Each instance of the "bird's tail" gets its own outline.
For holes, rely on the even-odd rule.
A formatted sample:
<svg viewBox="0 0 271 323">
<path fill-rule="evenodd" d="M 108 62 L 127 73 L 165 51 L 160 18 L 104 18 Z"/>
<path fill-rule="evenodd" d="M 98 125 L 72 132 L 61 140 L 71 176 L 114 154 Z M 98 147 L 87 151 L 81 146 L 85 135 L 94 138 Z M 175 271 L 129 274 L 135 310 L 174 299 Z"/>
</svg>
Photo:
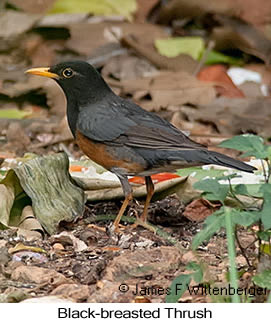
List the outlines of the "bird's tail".
<svg viewBox="0 0 271 323">
<path fill-rule="evenodd" d="M 257 170 L 256 168 L 241 161 L 230 157 L 226 155 L 216 152 L 212 151 L 208 151 L 208 152 L 210 155 L 210 163 L 213 164 L 224 166 L 247 172 L 253 173 L 253 171 Z"/>
<path fill-rule="evenodd" d="M 187 164 L 202 165 L 213 164 L 231 168 L 247 172 L 254 173 L 252 172 L 258 169 L 241 161 L 220 153 L 203 149 L 195 149 L 193 150 L 182 150 L 176 151 L 169 156 L 169 160 L 174 161 L 180 160 L 186 161 Z"/>
</svg>

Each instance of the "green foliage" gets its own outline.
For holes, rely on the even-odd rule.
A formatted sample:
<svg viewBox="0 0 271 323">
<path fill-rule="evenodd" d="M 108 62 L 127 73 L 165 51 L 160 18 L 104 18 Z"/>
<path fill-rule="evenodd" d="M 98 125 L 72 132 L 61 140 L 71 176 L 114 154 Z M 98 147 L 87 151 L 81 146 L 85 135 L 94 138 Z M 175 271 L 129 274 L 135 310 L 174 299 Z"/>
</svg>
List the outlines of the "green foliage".
<svg viewBox="0 0 271 323">
<path fill-rule="evenodd" d="M 170 289 L 170 294 L 166 296 L 166 303 L 176 303 L 188 289 L 189 286 L 192 279 L 197 283 L 198 283 L 202 282 L 203 276 L 203 271 L 200 265 L 195 262 L 190 262 L 186 267 L 187 271 L 188 270 L 192 272 L 188 274 L 183 274 L 175 278 L 171 284 Z"/>
<path fill-rule="evenodd" d="M 248 190 L 247 185 L 241 184 L 239 184 L 235 186 L 234 189 L 234 193 L 238 195 L 239 193 L 239 195 L 243 195 L 248 196 L 249 194 Z"/>
<path fill-rule="evenodd" d="M 165 56 L 168 57 L 175 57 L 181 54 L 185 54 L 189 55 L 195 59 L 195 60 L 199 59 L 202 54 L 204 50 L 204 40 L 200 37 L 170 37 L 172 38 L 162 39 L 156 39 L 155 41 L 155 45 L 160 54 Z"/>
<path fill-rule="evenodd" d="M 160 54 L 167 57 L 175 57 L 181 54 L 185 54 L 189 55 L 196 60 L 200 60 L 204 54 L 205 50 L 205 46 L 204 41 L 202 37 L 193 36 L 191 37 L 172 37 L 165 39 L 155 39 L 155 46 Z M 205 62 L 206 65 L 210 65 L 215 64 L 222 63 L 234 65 L 241 65 L 243 60 L 234 57 L 228 56 L 216 51 L 212 50 L 207 54 Z"/>
<path fill-rule="evenodd" d="M 136 0 L 76 0 L 57 0 L 54 4 L 53 8 L 50 10 L 49 14 L 68 13 L 91 13 L 95 15 L 120 15 L 125 17 L 131 21 L 132 15 L 136 10 L 137 6 Z"/>
<path fill-rule="evenodd" d="M 259 254 L 271 254 L 271 245 L 270 241 L 271 235 L 271 185 L 269 182 L 271 174 L 271 146 L 265 145 L 262 138 L 254 135 L 240 135 L 225 141 L 220 144 L 221 147 L 236 149 L 245 153 L 243 156 L 254 156 L 258 159 L 264 160 L 263 164 L 264 170 L 263 170 L 265 179 L 263 183 L 250 185 L 240 184 L 233 186 L 230 182 L 236 175 L 218 177 L 214 178 L 206 178 L 195 183 L 194 187 L 202 192 L 202 196 L 209 200 L 216 200 L 222 202 L 222 207 L 205 220 L 203 228 L 194 238 L 192 242 L 192 248 L 195 250 L 202 243 L 209 240 L 212 236 L 222 228 L 225 228 L 227 235 L 227 239 L 229 263 L 229 276 L 230 284 L 236 288 L 238 287 L 238 276 L 235 263 L 235 235 L 237 235 L 237 226 L 241 226 L 250 230 L 255 233 L 255 237 L 259 239 Z M 254 283 L 263 288 L 271 289 L 271 270 L 266 270 L 261 273 L 256 275 L 252 279 Z M 238 202 L 239 208 L 230 208 L 226 206 L 228 197 L 230 197 Z M 243 203 L 241 197 L 249 198 L 253 196 L 250 205 Z M 234 302 L 240 302 L 239 295 L 233 295 L 231 301 Z M 257 203 L 257 207 L 254 202 L 256 197 L 263 199 L 263 203 Z M 219 182 L 221 180 L 228 180 L 229 184 L 224 185 Z M 259 227 L 259 231 L 255 232 L 255 225 Z M 242 253 L 246 252 L 240 247 Z M 251 266 L 246 258 L 249 267 Z"/>
<path fill-rule="evenodd" d="M 261 220 L 263 224 L 265 230 L 267 230 L 271 228 L 271 184 L 263 184 L 260 188 L 260 192 L 264 193 L 263 194 L 264 200 L 262 209 L 260 212 Z"/>
<path fill-rule="evenodd" d="M 231 56 L 225 55 L 219 52 L 213 50 L 208 53 L 205 63 L 207 65 L 211 65 L 216 64 L 223 63 L 231 65 L 242 65 L 243 63 L 243 61 L 242 60 Z"/>
<path fill-rule="evenodd" d="M 203 229 L 195 236 L 192 242 L 192 248 L 193 250 L 197 249 L 200 244 L 204 241 L 209 241 L 210 238 L 224 226 L 225 220 L 225 216 L 222 211 L 225 209 L 220 209 L 212 214 L 212 215 L 206 218 Z"/>
<path fill-rule="evenodd" d="M 264 145 L 263 139 L 260 137 L 255 135 L 249 134 L 247 135 L 242 135 L 236 136 L 230 139 L 224 141 L 218 146 L 225 148 L 229 148 L 238 150 L 243 152 L 247 152 L 242 156 L 255 156 L 256 158 L 263 159 L 267 158 L 270 154 L 269 146 Z"/>
<path fill-rule="evenodd" d="M 194 188 L 203 191 L 202 196 L 208 200 L 219 201 L 223 202 L 225 199 L 229 191 L 229 185 L 223 185 L 219 183 L 217 179 L 208 179 L 210 178 L 197 182 L 194 184 Z"/>
<path fill-rule="evenodd" d="M 177 303 L 180 297 L 184 294 L 188 287 L 190 283 L 192 278 L 191 274 L 184 274 L 175 278 L 171 284 L 170 289 L 170 294 L 166 296 L 166 300 L 165 298 L 166 303 Z"/>
<path fill-rule="evenodd" d="M 263 288 L 267 288 L 271 290 L 271 270 L 265 270 L 259 274 L 255 275 L 252 279 L 255 284 Z"/>
<path fill-rule="evenodd" d="M 17 109 L 3 109 L 1 110 L 0 111 L 0 119 L 22 119 L 31 114 L 32 113 L 28 111 L 24 111 Z"/>
<path fill-rule="evenodd" d="M 224 170 L 214 169 L 204 169 L 201 167 L 189 167 L 191 168 L 187 168 L 181 169 L 177 171 L 178 175 L 183 176 L 188 176 L 192 174 L 193 174 L 193 178 L 199 180 L 203 179 L 207 177 L 213 178 L 214 177 L 218 177 L 223 175 L 225 171 Z"/>
</svg>

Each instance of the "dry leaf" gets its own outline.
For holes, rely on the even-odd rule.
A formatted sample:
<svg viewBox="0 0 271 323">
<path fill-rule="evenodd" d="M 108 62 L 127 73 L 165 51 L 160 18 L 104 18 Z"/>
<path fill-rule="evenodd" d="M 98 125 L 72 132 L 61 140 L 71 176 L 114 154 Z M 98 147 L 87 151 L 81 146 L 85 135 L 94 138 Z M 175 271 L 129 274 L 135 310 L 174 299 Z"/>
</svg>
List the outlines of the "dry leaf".
<svg viewBox="0 0 271 323">
<path fill-rule="evenodd" d="M 66 278 L 65 276 L 52 269 L 43 268 L 35 266 L 22 266 L 18 267 L 13 271 L 10 278 L 16 281 L 19 281 L 38 284 L 42 284 L 51 285 L 56 287 L 62 284 L 71 282 L 71 280 Z"/>
<path fill-rule="evenodd" d="M 206 200 L 202 199 L 196 199 L 186 206 L 185 211 L 184 210 L 183 215 L 191 221 L 198 222 L 200 222 L 204 220 L 209 216 L 219 207 L 220 207 L 220 204 L 215 207 L 215 206 L 210 205 Z"/>
<path fill-rule="evenodd" d="M 156 111 L 163 107 L 167 107 L 170 105 L 196 104 L 207 104 L 213 101 L 216 95 L 212 84 L 207 84 L 200 81 L 190 74 L 183 72 L 162 72 L 157 75 L 140 79 L 122 81 L 121 83 L 124 93 L 136 94 L 139 91 L 147 90 L 152 99 L 149 103 Z"/>
<path fill-rule="evenodd" d="M 75 252 L 80 252 L 86 249 L 87 249 L 87 245 L 81 240 L 75 237 L 72 233 L 65 231 L 64 231 L 57 235 L 54 235 L 52 238 L 54 242 L 60 243 L 63 245 L 72 245 L 74 249 Z"/>
<path fill-rule="evenodd" d="M 205 82 L 209 82 L 215 86 L 217 93 L 217 94 L 228 97 L 244 97 L 244 96 L 243 92 L 239 89 L 234 84 L 231 79 L 227 74 L 227 68 L 223 65 L 211 65 L 213 66 L 205 67 L 198 73 L 197 78 L 202 81 Z"/>
</svg>

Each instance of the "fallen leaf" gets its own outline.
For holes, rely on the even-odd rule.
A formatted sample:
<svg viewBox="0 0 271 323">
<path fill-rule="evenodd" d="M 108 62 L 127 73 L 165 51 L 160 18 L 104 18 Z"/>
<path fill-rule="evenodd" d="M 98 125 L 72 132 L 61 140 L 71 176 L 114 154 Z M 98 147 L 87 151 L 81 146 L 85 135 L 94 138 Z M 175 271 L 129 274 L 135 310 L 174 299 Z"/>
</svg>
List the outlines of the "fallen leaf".
<svg viewBox="0 0 271 323">
<path fill-rule="evenodd" d="M 64 231 L 59 234 L 52 237 L 54 243 L 55 242 L 60 243 L 63 245 L 72 245 L 74 249 L 75 252 L 80 252 L 86 249 L 87 249 L 87 245 L 81 240 L 73 235 L 72 233 L 65 231 Z"/>
<path fill-rule="evenodd" d="M 4 229 L 11 226 L 19 226 L 22 211 L 25 206 L 30 204 L 29 198 L 25 194 L 15 173 L 13 170 L 9 170 L 5 176 L 0 183 L 0 194 L 1 198 L 0 213 L 0 228 Z"/>
<path fill-rule="evenodd" d="M 20 236 L 24 237 L 26 241 L 30 241 L 40 239 L 42 238 L 42 234 L 44 234 L 44 230 L 39 222 L 35 217 L 34 212 L 31 205 L 28 205 L 23 208 L 17 233 L 17 236 Z"/>
<path fill-rule="evenodd" d="M 150 38 L 145 36 L 149 33 L 147 33 L 141 38 L 134 37 L 134 31 L 130 34 L 122 37 L 121 42 L 124 46 L 132 49 L 140 56 L 145 58 L 158 68 L 160 69 L 176 71 L 185 71 L 192 75 L 198 66 L 198 62 L 196 61 L 190 56 L 186 54 L 181 54 L 176 57 L 171 57 L 171 58 L 160 55 L 154 47 L 153 49 L 153 38 L 158 38 L 151 34 L 152 36 L 151 43 L 145 41 L 144 38 L 148 39 Z M 163 37 L 167 37 L 166 33 Z"/>
<path fill-rule="evenodd" d="M 270 115 L 270 98 L 263 97 L 261 98 L 231 98 L 221 97 L 216 99 L 210 104 L 200 107 L 196 114 L 191 114 L 187 110 L 187 116 L 193 120 L 194 120 L 215 125 L 219 132 L 226 135 L 236 135 L 242 133 L 255 133 L 264 137 L 268 137 L 271 136 L 269 117 Z"/>
<path fill-rule="evenodd" d="M 239 59 L 233 56 L 230 56 L 226 55 L 214 50 L 211 50 L 207 55 L 205 62 L 204 61 L 205 65 L 211 65 L 221 63 L 232 65 L 242 65 L 243 61 L 242 59 Z"/>
<path fill-rule="evenodd" d="M 71 282 L 71 280 L 67 278 L 62 274 L 58 273 L 56 270 L 38 267 L 29 265 L 30 266 L 20 266 L 15 269 L 12 273 L 10 278 L 16 281 L 19 281 L 38 284 L 42 284 L 50 285 L 56 287 L 62 284 Z"/>
<path fill-rule="evenodd" d="M 91 13 L 95 15 L 120 15 L 125 17 L 130 20 L 132 19 L 132 15 L 135 11 L 137 7 L 136 0 L 90 0 L 92 1 L 86 0 L 57 0 L 52 8 L 49 12 L 50 14 L 61 13 Z"/>
<path fill-rule="evenodd" d="M 187 54 L 189 55 L 196 60 L 198 60 L 202 54 L 204 50 L 204 42 L 202 38 L 200 37 L 171 37 L 173 38 L 163 39 L 156 39 L 155 41 L 155 45 L 160 54 L 165 56 L 168 57 L 175 57 L 181 54 Z"/>
<path fill-rule="evenodd" d="M 203 199 L 196 199 L 186 206 L 185 211 L 184 209 L 183 215 L 191 221 L 197 222 L 201 222 L 211 215 L 214 211 L 220 207 L 220 203 L 219 205 L 212 205 L 205 200 Z"/>
<path fill-rule="evenodd" d="M 160 26 L 147 23 L 135 23 L 131 24 L 126 22 L 107 21 L 98 23 L 93 22 L 85 23 L 75 23 L 68 26 L 71 36 L 65 45 L 69 48 L 83 55 L 93 55 L 97 49 L 107 44 L 117 42 L 124 37 L 131 35 L 140 42 L 141 45 L 147 47 L 153 47 L 153 38 L 162 38 L 167 36 L 167 33 Z M 153 49 L 154 53 L 155 49 Z"/>
<path fill-rule="evenodd" d="M 146 109 L 159 111 L 163 107 L 167 107 L 170 105 L 181 105 L 189 103 L 197 105 L 200 104 L 206 104 L 212 102 L 215 97 L 215 91 L 212 84 L 207 84 L 198 80 L 193 76 L 184 72 L 161 72 L 153 77 L 147 77 L 135 80 L 130 80 L 122 81 L 121 85 L 124 93 L 135 94 L 139 91 L 146 90 L 150 95 L 152 100 L 143 105 Z"/>
<path fill-rule="evenodd" d="M 9 40 L 9 42 L 12 38 L 14 40 L 32 27 L 37 22 L 41 15 L 37 15 L 26 13 L 21 12 L 13 10 L 5 10 L 7 11 L 2 11 L 0 17 L 0 39 L 5 40 Z M 1 45 L 0 48 L 1 50 Z"/>
<path fill-rule="evenodd" d="M 112 58 L 106 62 L 102 70 L 102 75 L 105 77 L 112 77 L 121 81 L 124 80 L 130 80 L 139 78 L 152 75 L 157 73 L 157 69 L 150 63 L 146 59 L 128 54 L 123 54 L 125 55 L 120 55 Z"/>
<path fill-rule="evenodd" d="M 271 22 L 271 5 L 269 1 L 263 0 L 256 1 L 254 0 L 227 0 L 221 1 L 211 0 L 207 1 L 203 0 L 173 0 L 162 6 L 158 16 L 158 21 L 167 24 L 174 20 L 185 18 L 187 17 L 191 19 L 195 18 L 199 19 L 205 17 L 209 14 L 214 14 L 214 13 L 238 17 L 252 24 L 263 26 Z"/>
<path fill-rule="evenodd" d="M 205 82 L 210 82 L 210 83 L 215 85 L 217 93 L 220 95 L 228 97 L 244 97 L 244 95 L 242 91 L 236 86 L 228 75 L 227 73 L 227 69 L 225 66 L 221 65 L 212 65 L 214 66 L 205 67 L 198 73 L 197 78 L 202 81 Z"/>
<path fill-rule="evenodd" d="M 0 109 L 0 118 L 11 119 L 20 119 L 24 118 L 29 115 L 31 114 L 31 112 L 17 109 Z"/>
<path fill-rule="evenodd" d="M 224 47 L 238 48 L 246 53 L 253 55 L 261 59 L 268 65 L 270 62 L 271 44 L 271 40 L 266 37 L 263 32 L 251 25 L 239 19 L 223 16 L 215 16 L 217 21 L 227 28 L 222 28 L 214 29 L 213 33 L 210 37 L 216 41 L 216 47 Z"/>
<path fill-rule="evenodd" d="M 231 14 L 236 13 L 237 9 L 235 0 L 233 4 L 231 0 L 218 1 L 214 0 L 204 1 L 206 0 L 173 0 L 164 5 L 163 5 L 160 11 L 157 19 L 159 23 L 167 24 L 171 23 L 171 21 L 187 17 L 191 19 L 196 18 L 198 19 L 203 17 L 209 13 Z"/>
<path fill-rule="evenodd" d="M 135 18 L 137 22 L 144 22 L 146 21 L 148 16 L 151 11 L 159 2 L 159 0 L 147 0 L 149 1 L 143 0 L 137 0 L 137 10 L 135 14 Z"/>
<path fill-rule="evenodd" d="M 18 8 L 19 8 L 25 12 L 40 14 L 45 14 L 48 9 L 52 6 L 55 1 L 56 0 L 38 0 L 40 1 L 32 0 L 23 0 L 25 1 L 17 0 L 9 0 L 9 3 Z"/>
<path fill-rule="evenodd" d="M 43 249 L 38 247 L 31 246 L 27 246 L 20 242 L 14 247 L 10 248 L 9 248 L 8 252 L 12 254 L 17 252 L 20 251 L 29 251 L 41 253 L 45 253 L 47 252 Z"/>
</svg>

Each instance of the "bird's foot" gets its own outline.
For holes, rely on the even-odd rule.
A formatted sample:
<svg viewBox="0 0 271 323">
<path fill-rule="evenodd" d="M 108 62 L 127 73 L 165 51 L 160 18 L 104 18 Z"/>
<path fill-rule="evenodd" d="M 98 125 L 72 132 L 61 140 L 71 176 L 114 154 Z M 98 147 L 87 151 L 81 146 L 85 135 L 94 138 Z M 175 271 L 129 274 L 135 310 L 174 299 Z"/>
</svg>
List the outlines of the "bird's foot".
<svg viewBox="0 0 271 323">
<path fill-rule="evenodd" d="M 133 229 L 137 227 L 137 226 L 141 226 L 150 231 L 154 233 L 155 235 L 157 231 L 157 229 L 150 224 L 145 221 L 140 219 L 141 218 L 137 218 L 134 224 L 130 225 L 129 228 Z"/>
<path fill-rule="evenodd" d="M 127 226 L 125 226 L 121 224 L 117 224 L 117 226 L 114 222 L 112 226 L 112 231 L 117 234 L 121 234 L 122 233 L 126 230 L 127 230 Z"/>
</svg>

